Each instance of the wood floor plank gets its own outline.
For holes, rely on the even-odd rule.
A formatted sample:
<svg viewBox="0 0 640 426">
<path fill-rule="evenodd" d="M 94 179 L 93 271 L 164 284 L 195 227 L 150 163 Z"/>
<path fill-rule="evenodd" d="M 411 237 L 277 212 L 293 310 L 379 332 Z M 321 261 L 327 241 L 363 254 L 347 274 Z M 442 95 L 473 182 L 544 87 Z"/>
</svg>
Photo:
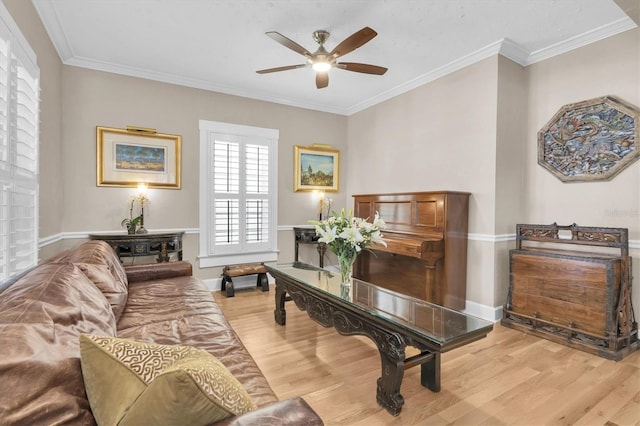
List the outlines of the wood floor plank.
<svg viewBox="0 0 640 426">
<path fill-rule="evenodd" d="M 230 323 L 254 358 L 280 399 L 301 395 L 318 413 L 328 425 L 483 425 L 579 425 L 640 426 L 640 352 L 636 351 L 618 363 L 496 324 L 493 331 L 484 339 L 441 355 L 442 390 L 436 394 L 420 385 L 420 371 L 418 367 L 406 370 L 401 390 L 405 403 L 399 416 L 393 417 L 376 404 L 376 380 L 381 375 L 379 353 L 371 340 L 361 336 L 341 336 L 333 329 L 320 326 L 292 304 L 287 304 L 287 325 L 283 327 L 273 322 L 274 292 L 272 287 L 270 291 L 237 291 L 235 297 L 228 298 L 218 291 L 213 293 Z"/>
</svg>

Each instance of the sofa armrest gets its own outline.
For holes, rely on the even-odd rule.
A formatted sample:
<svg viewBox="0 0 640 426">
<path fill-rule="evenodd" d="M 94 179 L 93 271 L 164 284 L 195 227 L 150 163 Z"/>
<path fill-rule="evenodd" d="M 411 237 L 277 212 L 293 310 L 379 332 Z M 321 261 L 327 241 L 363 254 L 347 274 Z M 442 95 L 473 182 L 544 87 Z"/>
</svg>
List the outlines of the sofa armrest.
<svg viewBox="0 0 640 426">
<path fill-rule="evenodd" d="M 271 426 L 319 426 L 324 424 L 322 420 L 303 398 L 297 397 L 266 405 L 244 415 L 228 418 L 216 423 L 215 426 L 246 426 L 250 425 Z"/>
<path fill-rule="evenodd" d="M 175 262 L 152 263 L 135 265 L 129 265 L 124 267 L 128 282 L 137 282 L 141 281 L 154 280 L 183 276 L 192 276 L 192 264 L 186 261 L 177 261 Z"/>
</svg>

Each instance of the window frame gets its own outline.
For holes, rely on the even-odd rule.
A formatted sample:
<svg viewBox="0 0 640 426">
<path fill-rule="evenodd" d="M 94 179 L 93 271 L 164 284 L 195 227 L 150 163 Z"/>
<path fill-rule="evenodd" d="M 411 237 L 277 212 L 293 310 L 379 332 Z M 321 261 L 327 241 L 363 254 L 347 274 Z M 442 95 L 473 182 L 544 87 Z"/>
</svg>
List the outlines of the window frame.
<svg viewBox="0 0 640 426">
<path fill-rule="evenodd" d="M 277 163 L 279 130 L 204 120 L 199 120 L 200 136 L 200 189 L 199 194 L 200 232 L 198 261 L 200 268 L 215 267 L 232 264 L 276 261 L 278 256 L 277 239 L 277 218 L 278 184 Z M 259 145 L 266 146 L 268 150 L 268 194 L 257 197 L 268 201 L 268 209 L 267 242 L 256 243 L 245 242 L 244 233 L 241 229 L 239 243 L 225 246 L 215 242 L 215 214 L 214 207 L 216 199 L 223 199 L 222 194 L 216 195 L 213 176 L 214 170 L 213 150 L 216 139 L 226 142 L 238 143 L 240 147 L 240 171 L 244 170 L 244 154 L 246 145 Z M 253 197 L 246 194 L 246 187 L 241 176 L 240 189 L 237 198 L 240 203 L 240 227 L 244 228 L 244 215 L 247 198 Z"/>
<path fill-rule="evenodd" d="M 0 143 L 6 145 L 5 158 L 0 158 L 0 217 L 0 282 L 10 280 L 33 267 L 38 263 L 39 225 L 39 142 L 40 98 L 40 73 L 35 54 L 5 6 L 0 2 L 0 36 L 7 44 L 7 71 L 2 89 L 6 96 L 6 102 L 1 113 L 6 121 L 3 126 Z"/>
</svg>

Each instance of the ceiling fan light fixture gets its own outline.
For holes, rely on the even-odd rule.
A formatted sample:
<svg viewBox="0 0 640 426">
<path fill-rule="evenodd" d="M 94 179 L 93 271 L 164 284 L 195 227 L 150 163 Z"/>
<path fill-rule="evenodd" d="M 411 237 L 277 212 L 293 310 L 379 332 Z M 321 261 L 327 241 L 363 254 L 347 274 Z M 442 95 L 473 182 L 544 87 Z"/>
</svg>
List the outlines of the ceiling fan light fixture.
<svg viewBox="0 0 640 426">
<path fill-rule="evenodd" d="M 266 69 L 256 71 L 259 75 L 282 71 L 311 67 L 315 72 L 316 87 L 320 89 L 328 87 L 329 75 L 328 71 L 333 68 L 365 74 L 384 75 L 388 68 L 368 64 L 351 62 L 337 62 L 338 59 L 367 43 L 377 35 L 375 31 L 367 26 L 341 41 L 330 53 L 325 49 L 324 44 L 329 36 L 329 32 L 322 30 L 314 31 L 313 38 L 319 45 L 316 51 L 312 53 L 294 41 L 275 31 L 266 32 L 266 35 L 285 47 L 305 57 L 305 64 L 291 65 Z"/>
<path fill-rule="evenodd" d="M 331 64 L 327 62 L 317 61 L 319 62 L 314 62 L 312 65 L 313 70 L 317 72 L 324 72 L 328 71 L 331 67 Z"/>
</svg>

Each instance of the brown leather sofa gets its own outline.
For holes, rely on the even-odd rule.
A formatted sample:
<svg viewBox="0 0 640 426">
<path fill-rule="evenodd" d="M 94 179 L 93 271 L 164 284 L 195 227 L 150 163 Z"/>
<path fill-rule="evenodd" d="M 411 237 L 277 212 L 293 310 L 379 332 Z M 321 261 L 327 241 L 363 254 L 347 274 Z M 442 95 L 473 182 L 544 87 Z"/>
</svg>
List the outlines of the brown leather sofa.
<svg viewBox="0 0 640 426">
<path fill-rule="evenodd" d="M 246 389 L 252 400 L 258 407 L 255 411 L 222 420 L 218 425 L 321 425 L 322 421 L 302 398 L 279 401 L 255 362 L 229 324 L 203 282 L 191 275 L 192 269 L 188 261 L 123 267 L 110 246 L 102 241 L 88 241 L 73 250 L 46 261 L 14 281 L 0 292 L 0 425 L 96 424 L 85 390 L 80 361 L 79 335 L 85 333 L 126 338 L 144 342 L 188 345 L 203 349 L 215 356 Z"/>
</svg>

